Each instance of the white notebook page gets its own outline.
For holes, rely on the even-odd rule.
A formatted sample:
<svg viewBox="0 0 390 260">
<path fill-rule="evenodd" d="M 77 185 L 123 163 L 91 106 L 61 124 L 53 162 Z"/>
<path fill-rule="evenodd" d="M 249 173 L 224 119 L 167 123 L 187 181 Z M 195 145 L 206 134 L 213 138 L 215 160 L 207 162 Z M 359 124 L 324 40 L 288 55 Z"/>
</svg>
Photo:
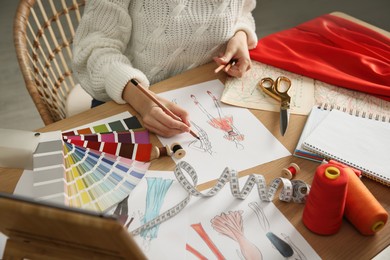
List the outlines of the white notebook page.
<svg viewBox="0 0 390 260">
<path fill-rule="evenodd" d="M 390 182 L 390 123 L 378 121 L 353 115 L 336 110 L 332 110 L 304 141 L 303 146 L 307 149 L 317 153 L 329 159 L 334 159 L 361 170 L 362 172 L 370 177 L 389 184 Z"/>
</svg>

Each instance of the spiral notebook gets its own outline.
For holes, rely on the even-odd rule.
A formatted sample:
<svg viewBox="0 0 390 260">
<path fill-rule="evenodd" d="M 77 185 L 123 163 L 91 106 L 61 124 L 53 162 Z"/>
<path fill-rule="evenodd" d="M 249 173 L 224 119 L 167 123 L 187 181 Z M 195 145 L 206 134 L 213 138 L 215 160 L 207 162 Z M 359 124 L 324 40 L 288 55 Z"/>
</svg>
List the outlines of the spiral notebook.
<svg viewBox="0 0 390 260">
<path fill-rule="evenodd" d="M 302 148 L 311 153 L 319 156 L 319 158 L 332 159 L 343 163 L 357 169 L 361 170 L 364 175 L 390 187 L 390 123 L 387 118 L 372 117 L 365 114 L 350 114 L 336 109 L 328 110 L 316 107 L 312 110 L 305 127 L 320 117 L 318 125 L 312 128 L 306 136 L 301 136 Z"/>
</svg>

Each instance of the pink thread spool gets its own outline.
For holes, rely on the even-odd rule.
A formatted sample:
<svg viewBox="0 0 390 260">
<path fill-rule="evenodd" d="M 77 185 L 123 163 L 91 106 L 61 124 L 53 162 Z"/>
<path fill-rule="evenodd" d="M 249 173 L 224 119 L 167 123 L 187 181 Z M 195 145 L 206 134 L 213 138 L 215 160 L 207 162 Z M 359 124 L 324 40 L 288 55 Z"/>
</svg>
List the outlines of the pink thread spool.
<svg viewBox="0 0 390 260">
<path fill-rule="evenodd" d="M 291 179 L 295 177 L 295 175 L 299 173 L 300 171 L 300 167 L 296 164 L 295 163 L 291 163 L 288 168 L 284 168 L 282 169 L 282 173 L 283 177 L 284 177 L 291 180 Z"/>
</svg>

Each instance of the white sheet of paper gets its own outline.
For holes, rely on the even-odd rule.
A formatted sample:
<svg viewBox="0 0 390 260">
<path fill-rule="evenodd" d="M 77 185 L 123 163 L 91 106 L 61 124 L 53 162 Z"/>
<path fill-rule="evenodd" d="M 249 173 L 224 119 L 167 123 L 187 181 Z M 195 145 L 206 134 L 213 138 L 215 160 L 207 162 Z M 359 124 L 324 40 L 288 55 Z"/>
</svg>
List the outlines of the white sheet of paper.
<svg viewBox="0 0 390 260">
<path fill-rule="evenodd" d="M 134 218 L 129 227 L 130 231 L 142 225 L 142 218 L 145 214 L 146 208 L 147 195 L 150 201 L 160 195 L 161 210 L 154 213 L 161 213 L 169 209 L 181 201 L 187 196 L 186 192 L 176 180 L 173 172 L 159 171 L 148 171 L 145 176 L 130 195 L 128 200 L 129 210 L 129 218 Z M 185 231 L 184 227 L 188 226 L 187 219 L 184 212 L 178 213 L 183 215 L 179 218 L 175 217 L 159 225 L 155 232 L 153 238 L 150 234 L 139 235 L 134 237 L 135 240 L 149 259 L 185 259 L 185 247 L 187 235 Z M 166 196 L 152 192 L 148 192 L 148 178 L 149 180 L 149 190 L 151 185 L 165 181 L 172 182 L 168 189 L 165 185 L 167 191 Z M 158 207 L 159 203 L 154 203 L 153 211 Z M 162 191 L 162 188 L 156 190 Z M 151 212 L 149 211 L 149 217 Z"/>
<path fill-rule="evenodd" d="M 227 259 L 245 259 L 244 255 L 249 259 L 260 259 L 256 256 L 262 255 L 262 259 L 287 259 L 282 254 L 282 252 L 287 255 L 288 249 L 292 249 L 293 253 L 288 259 L 321 259 L 318 255 L 302 236 L 295 228 L 276 207 L 272 202 L 261 202 L 257 190 L 253 189 L 245 200 L 237 199 L 232 196 L 229 185 L 225 185 L 221 191 L 213 197 L 209 198 L 193 198 L 188 206 L 190 221 L 187 244 L 196 250 L 208 259 L 216 259 L 215 254 L 206 243 L 205 234 L 223 256 Z M 279 251 L 269 238 L 280 238 L 278 245 L 283 245 L 284 250 Z M 192 225 L 201 225 L 204 230 L 203 235 L 196 232 Z M 188 251 L 186 259 L 199 259 Z M 239 184 L 243 185 L 247 178 L 242 177 Z"/>
<path fill-rule="evenodd" d="M 208 237 L 214 246 L 226 259 L 242 259 L 243 252 L 260 252 L 264 259 L 285 259 L 268 237 L 272 235 L 287 243 L 283 246 L 292 249 L 294 259 L 320 259 L 314 250 L 294 227 L 272 203 L 260 201 L 256 188 L 253 189 L 245 200 L 236 199 L 231 194 L 230 187 L 227 183 L 214 197 L 202 198 L 192 197 L 189 205 L 175 216 L 159 225 L 157 236 L 149 240 L 139 235 L 134 237 L 137 242 L 148 258 L 153 259 L 199 259 L 186 249 L 187 244 L 209 259 L 218 259 L 206 242 Z M 128 230 L 134 230 L 141 225 L 140 221 L 145 211 L 146 198 L 155 194 L 148 193 L 147 178 L 156 178 L 173 181 L 164 197 L 160 212 L 165 211 L 185 198 L 187 194 L 175 178 L 173 172 L 165 171 L 149 171 L 128 199 L 129 210 L 129 217 L 135 217 Z M 225 227 L 236 227 L 232 233 L 237 237 L 237 241 L 217 231 L 211 226 L 211 219 L 220 217 L 222 213 L 229 214 L 233 212 L 243 221 L 228 223 Z M 205 232 L 201 235 L 196 232 L 192 225 L 202 226 Z M 239 179 L 241 186 L 247 179 L 243 177 Z M 246 248 L 252 248 L 241 250 L 238 240 Z M 236 228 L 241 225 L 242 229 Z"/>
<path fill-rule="evenodd" d="M 163 145 L 171 145 L 178 142 L 186 151 L 186 155 L 182 159 L 191 164 L 197 172 L 199 180 L 199 184 L 218 178 L 226 166 L 239 171 L 241 171 L 262 164 L 287 156 L 292 155 L 253 114 L 248 109 L 227 105 L 219 102 L 224 86 L 218 79 L 206 82 L 179 89 L 161 93 L 160 96 L 175 102 L 190 113 L 191 127 L 193 131 L 197 133 L 201 140 L 196 139 L 188 133 L 184 133 L 171 138 L 158 137 Z M 230 136 L 227 132 L 231 129 Z"/>
</svg>

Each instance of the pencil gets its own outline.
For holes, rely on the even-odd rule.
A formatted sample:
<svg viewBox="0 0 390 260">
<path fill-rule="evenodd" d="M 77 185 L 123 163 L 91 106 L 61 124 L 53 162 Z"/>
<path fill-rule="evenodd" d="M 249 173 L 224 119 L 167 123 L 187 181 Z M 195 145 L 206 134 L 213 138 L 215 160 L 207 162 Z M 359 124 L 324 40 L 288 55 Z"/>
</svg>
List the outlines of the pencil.
<svg viewBox="0 0 390 260">
<path fill-rule="evenodd" d="M 176 115 L 171 111 L 163 104 L 152 95 L 135 79 L 131 79 L 131 83 L 134 85 L 144 94 L 150 99 L 157 105 L 166 113 L 173 118 L 179 121 L 182 121 L 182 119 Z M 201 139 L 190 129 L 190 132 L 189 132 L 191 135 L 199 140 Z"/>
<path fill-rule="evenodd" d="M 221 65 L 217 68 L 216 68 L 214 72 L 217 73 L 221 71 L 221 70 L 225 68 L 225 71 L 228 71 L 231 67 L 235 65 L 237 61 L 236 59 L 232 59 L 225 65 L 223 64 Z"/>
</svg>

